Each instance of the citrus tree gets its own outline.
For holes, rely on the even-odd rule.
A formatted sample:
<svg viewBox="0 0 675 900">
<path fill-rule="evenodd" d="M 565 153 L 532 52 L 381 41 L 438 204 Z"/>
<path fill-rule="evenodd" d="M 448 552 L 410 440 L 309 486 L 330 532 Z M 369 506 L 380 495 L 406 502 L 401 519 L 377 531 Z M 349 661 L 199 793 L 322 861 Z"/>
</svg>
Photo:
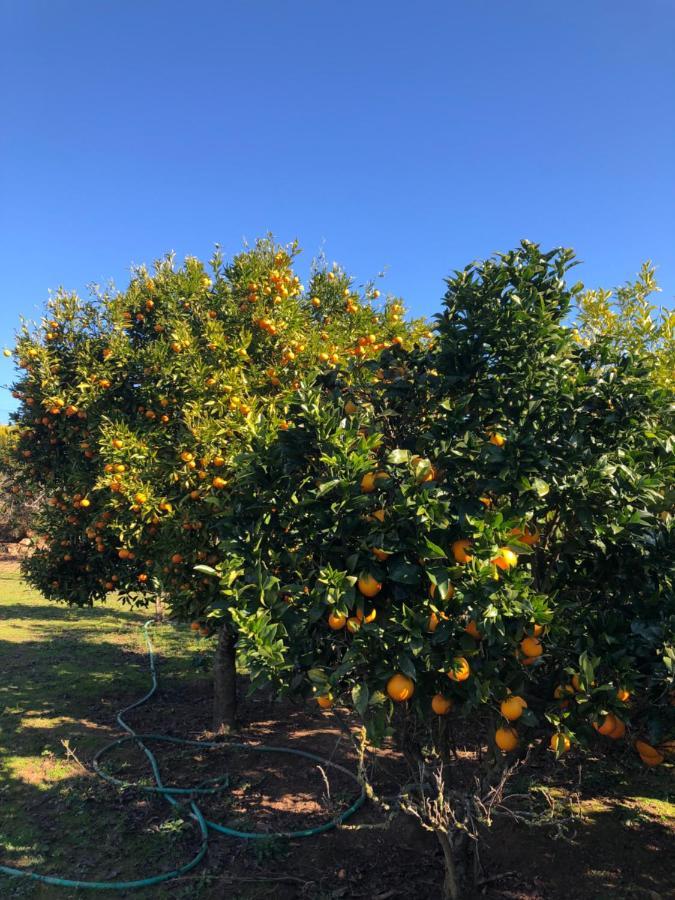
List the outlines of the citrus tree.
<svg viewBox="0 0 675 900">
<path fill-rule="evenodd" d="M 24 494 L 15 482 L 17 466 L 16 455 L 19 439 L 19 430 L 14 426 L 0 425 L 0 541 L 17 542 L 28 537 L 31 522 L 41 501 L 41 490 L 30 490 Z"/>
<path fill-rule="evenodd" d="M 237 474 L 240 455 L 263 429 L 289 430 L 288 411 L 301 384 L 332 375 L 353 360 L 371 358 L 388 345 L 404 345 L 425 333 L 424 323 L 404 323 L 402 304 L 394 297 L 380 303 L 378 290 L 370 283 L 359 290 L 340 266 L 314 265 L 306 290 L 292 269 L 298 246 L 280 247 L 267 237 L 226 263 L 218 250 L 208 268 L 192 257 L 177 269 L 171 256 L 157 262 L 152 272 L 136 269 L 127 290 L 99 292 L 87 301 L 61 290 L 50 302 L 43 321 L 22 327 L 15 353 L 22 375 L 13 389 L 21 404 L 16 418 L 22 429 L 15 459 L 19 469 L 13 490 L 25 493 L 42 484 L 49 496 L 34 525 L 42 540 L 25 565 L 26 577 L 49 598 L 82 605 L 102 600 L 113 590 L 130 603 L 146 604 L 150 598 L 162 597 L 173 617 L 205 635 L 219 631 L 215 668 L 215 729 L 233 724 L 235 714 L 234 663 L 236 631 L 215 583 L 194 567 L 217 564 L 228 551 L 231 485 Z"/>
<path fill-rule="evenodd" d="M 247 653 L 254 684 L 268 682 L 329 708 L 344 703 L 359 713 L 371 742 L 394 736 L 412 764 L 440 761 L 433 798 L 425 784 L 401 803 L 437 834 L 446 856 L 446 896 L 459 896 L 457 858 L 487 808 L 500 805 L 506 772 L 534 745 L 562 755 L 573 745 L 631 737 L 645 765 L 659 765 L 672 747 L 675 601 L 672 486 L 675 482 L 672 393 L 655 383 L 643 354 L 620 351 L 604 334 L 583 344 L 565 322 L 582 287 L 565 282 L 573 254 L 524 243 L 514 251 L 464 269 L 450 278 L 432 346 L 389 346 L 378 355 L 297 392 L 285 413 L 289 428 L 280 432 L 268 418 L 240 458 L 231 493 L 232 554 L 213 570 Z M 467 734 L 481 754 L 475 780 L 448 782 L 452 721 L 467 720 Z"/>
<path fill-rule="evenodd" d="M 675 368 L 675 310 L 657 306 L 652 300 L 653 295 L 660 291 L 656 278 L 655 268 L 651 262 L 646 262 L 641 268 L 637 278 L 614 291 L 600 289 L 583 291 L 578 297 L 576 322 L 580 341 L 589 343 L 603 336 L 616 349 L 641 356 L 646 364 L 651 366 L 654 376 L 664 387 L 673 388 Z"/>
</svg>

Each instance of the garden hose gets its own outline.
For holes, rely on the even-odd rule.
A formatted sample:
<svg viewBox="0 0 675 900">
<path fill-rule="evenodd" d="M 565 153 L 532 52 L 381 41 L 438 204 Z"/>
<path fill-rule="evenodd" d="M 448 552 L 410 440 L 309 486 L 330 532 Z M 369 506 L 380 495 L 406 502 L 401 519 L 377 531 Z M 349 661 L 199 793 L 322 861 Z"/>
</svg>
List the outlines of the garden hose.
<svg viewBox="0 0 675 900">
<path fill-rule="evenodd" d="M 248 840 L 283 838 L 293 839 L 318 835 L 336 827 L 355 813 L 365 801 L 365 792 L 355 775 L 343 766 L 309 752 L 285 747 L 189 740 L 160 734 L 138 734 L 124 719 L 124 714 L 143 705 L 155 694 L 158 684 L 154 651 L 147 628 L 154 623 L 150 620 L 142 626 L 148 650 L 152 687 L 143 697 L 121 710 L 116 717 L 120 727 L 128 734 L 107 744 L 98 751 L 93 760 L 93 768 L 100 777 L 118 787 L 160 794 L 176 809 L 180 806 L 177 796 L 207 795 L 226 790 L 230 779 L 225 775 L 207 780 L 194 787 L 182 788 L 163 785 L 156 757 L 145 743 L 151 741 L 203 748 L 222 748 L 269 753 L 282 753 L 301 757 L 341 772 L 360 784 L 360 794 L 347 810 L 318 826 L 301 830 L 262 833 L 240 831 L 206 819 L 193 798 L 189 800 L 190 817 L 197 823 L 201 840 L 199 849 L 191 860 L 174 870 L 131 881 L 91 881 L 71 879 L 40 874 L 32 871 L 0 865 L 0 874 L 31 879 L 43 883 L 56 886 L 97 890 L 128 890 L 149 887 L 180 877 L 196 867 L 203 859 L 207 850 L 210 830 L 233 837 Z M 155 785 L 142 785 L 121 780 L 103 771 L 100 766 L 100 759 L 110 751 L 128 742 L 135 742 L 147 757 L 155 781 Z"/>
</svg>

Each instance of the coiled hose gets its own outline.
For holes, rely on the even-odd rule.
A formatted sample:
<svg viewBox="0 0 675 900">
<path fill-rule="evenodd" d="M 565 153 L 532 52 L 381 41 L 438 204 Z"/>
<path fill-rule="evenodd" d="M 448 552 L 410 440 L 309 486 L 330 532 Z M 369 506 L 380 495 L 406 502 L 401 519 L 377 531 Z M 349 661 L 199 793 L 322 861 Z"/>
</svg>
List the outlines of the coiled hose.
<svg viewBox="0 0 675 900">
<path fill-rule="evenodd" d="M 209 779 L 194 787 L 179 788 L 163 785 L 157 761 L 146 742 L 158 742 L 203 748 L 224 748 L 269 753 L 282 753 L 301 757 L 341 772 L 359 783 L 357 777 L 343 766 L 311 753 L 291 748 L 261 745 L 255 746 L 242 743 L 229 743 L 188 740 L 160 734 L 138 734 L 123 718 L 125 714 L 147 702 L 155 693 L 158 687 L 154 649 L 147 629 L 154 623 L 150 620 L 142 626 L 148 650 L 152 687 L 143 697 L 121 710 L 115 718 L 127 735 L 105 745 L 95 754 L 92 767 L 101 778 L 117 786 L 162 795 L 175 809 L 181 805 L 176 797 L 189 797 L 190 816 L 197 824 L 201 840 L 200 846 L 194 857 L 177 869 L 130 881 L 86 881 L 46 875 L 31 871 L 0 865 L 0 873 L 14 877 L 26 878 L 50 885 L 97 890 L 127 890 L 144 888 L 166 882 L 183 875 L 195 868 L 203 859 L 207 851 L 210 830 L 229 836 L 247 840 L 312 837 L 334 828 L 354 814 L 365 801 L 365 792 L 362 785 L 360 794 L 347 810 L 319 826 L 295 831 L 262 833 L 240 831 L 206 819 L 193 798 L 197 795 L 210 795 L 227 789 L 230 780 L 227 775 Z M 155 781 L 155 785 L 141 785 L 121 780 L 103 771 L 100 766 L 100 759 L 114 748 L 129 742 L 135 742 L 143 751 L 148 760 Z"/>
</svg>

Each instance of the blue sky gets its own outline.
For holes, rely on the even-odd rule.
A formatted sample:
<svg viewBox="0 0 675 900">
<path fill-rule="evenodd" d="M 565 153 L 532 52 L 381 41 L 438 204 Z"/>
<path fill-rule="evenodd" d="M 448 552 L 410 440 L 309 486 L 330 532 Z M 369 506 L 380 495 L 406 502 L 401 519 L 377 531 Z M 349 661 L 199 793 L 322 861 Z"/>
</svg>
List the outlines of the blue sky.
<svg viewBox="0 0 675 900">
<path fill-rule="evenodd" d="M 675 295 L 675 4 L 670 0 L 568 0 L 563 5 L 531 0 L 446 0 L 442 2 L 273 0 L 0 0 L 0 259 L 0 347 L 10 343 L 20 315 L 37 316 L 50 289 L 61 285 L 81 291 L 91 281 L 125 284 L 131 262 L 150 261 L 167 250 L 206 257 L 218 241 L 228 254 L 270 229 L 283 241 L 299 237 L 308 263 L 318 250 L 346 265 L 362 281 L 386 267 L 385 288 L 404 297 L 415 314 L 438 310 L 445 274 L 471 260 L 511 246 L 521 238 L 575 247 L 585 264 L 577 271 L 587 284 L 610 286 L 630 278 L 647 257 L 657 262 L 666 304 Z M 13 401 L 0 389 L 0 421 L 4 421 Z M 12 380 L 11 363 L 0 359 L 0 385 Z"/>
</svg>

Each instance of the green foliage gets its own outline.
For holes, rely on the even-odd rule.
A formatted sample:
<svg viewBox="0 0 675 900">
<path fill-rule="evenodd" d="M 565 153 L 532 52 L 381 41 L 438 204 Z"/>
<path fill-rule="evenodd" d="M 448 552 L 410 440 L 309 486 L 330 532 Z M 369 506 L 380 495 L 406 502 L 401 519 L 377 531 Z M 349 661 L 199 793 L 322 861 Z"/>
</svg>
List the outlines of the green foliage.
<svg viewBox="0 0 675 900">
<path fill-rule="evenodd" d="M 54 599 L 86 606 L 114 589 L 129 602 L 144 604 L 151 594 L 163 593 L 175 618 L 216 626 L 228 613 L 215 580 L 194 567 L 222 561 L 228 545 L 224 523 L 230 513 L 229 485 L 238 474 L 238 456 L 249 447 L 260 429 L 287 427 L 286 416 L 301 381 L 332 377 L 342 368 L 346 378 L 361 381 L 360 365 L 392 341 L 408 341 L 424 333 L 424 322 L 404 324 L 398 300 L 377 303 L 378 292 L 368 285 L 360 291 L 340 267 L 315 266 L 307 292 L 292 267 L 298 246 L 280 247 L 267 237 L 226 264 L 219 250 L 212 256 L 209 275 L 200 260 L 189 258 L 178 268 L 171 256 L 157 262 L 152 273 L 139 267 L 126 290 L 97 293 L 89 301 L 59 291 L 38 326 L 23 326 L 15 352 L 22 376 L 14 387 L 20 404 L 21 442 L 16 455 L 17 487 L 24 495 L 42 485 L 50 495 L 34 525 L 43 542 L 24 567 L 30 582 Z"/>
<path fill-rule="evenodd" d="M 578 315 L 577 326 L 580 340 L 585 344 L 601 340 L 607 341 L 616 350 L 642 357 L 652 368 L 655 377 L 662 386 L 672 389 L 675 370 L 675 311 L 654 305 L 649 298 L 659 290 L 655 275 L 655 269 L 651 262 L 645 262 L 636 279 L 619 288 L 615 292 L 600 289 L 584 291 L 578 298 Z"/>
<path fill-rule="evenodd" d="M 437 343 L 426 348 L 387 348 L 369 365 L 375 377 L 357 392 L 357 413 L 344 417 L 344 399 L 356 392 L 339 378 L 300 392 L 288 414 L 292 430 L 260 429 L 239 468 L 244 474 L 231 493 L 244 571 L 234 585 L 236 607 L 272 626 L 276 662 L 255 658 L 255 675 L 280 680 L 309 697 L 330 692 L 355 706 L 377 739 L 396 721 L 395 705 L 386 696 L 387 680 L 397 671 L 415 680 L 415 694 L 406 706 L 421 730 L 432 730 L 431 697 L 438 692 L 453 699 L 455 713 L 475 717 L 511 692 L 528 695 L 531 707 L 520 723 L 533 734 L 549 726 L 580 737 L 610 710 L 660 738 L 672 730 L 674 590 L 673 485 L 675 481 L 672 395 L 655 383 L 643 354 L 628 355 L 605 340 L 584 346 L 564 322 L 582 287 L 565 282 L 573 257 L 569 251 L 544 252 L 527 242 L 516 250 L 458 272 L 448 283 L 443 313 L 437 318 Z M 540 657 L 526 655 L 520 644 L 536 628 L 545 629 Z M 557 702 L 552 692 L 578 672 L 584 689 Z M 383 586 L 371 599 L 363 596 L 356 580 L 366 572 Z M 464 681 L 448 679 L 456 657 L 467 659 L 472 674 Z M 469 540 L 469 562 L 457 561 L 452 548 L 456 540 Z M 631 710 L 616 697 L 624 686 L 641 697 Z M 251 592 L 248 585 L 274 577 L 274 591 Z M 368 493 L 360 487 L 365 472 L 382 473 Z M 330 612 L 349 617 L 345 628 L 329 626 Z M 516 554 L 517 564 L 509 566 L 505 548 Z M 476 627 L 480 641 L 465 630 Z"/>
</svg>

